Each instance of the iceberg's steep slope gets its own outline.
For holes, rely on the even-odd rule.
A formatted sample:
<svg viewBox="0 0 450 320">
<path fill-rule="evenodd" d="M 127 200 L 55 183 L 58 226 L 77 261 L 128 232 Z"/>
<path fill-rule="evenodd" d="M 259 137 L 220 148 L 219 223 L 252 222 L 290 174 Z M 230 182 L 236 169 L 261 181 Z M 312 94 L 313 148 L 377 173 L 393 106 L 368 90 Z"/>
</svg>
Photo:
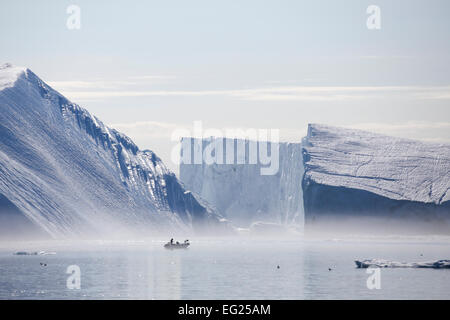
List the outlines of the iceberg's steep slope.
<svg viewBox="0 0 450 320">
<path fill-rule="evenodd" d="M 440 228 L 444 229 L 449 228 L 448 220 L 450 216 L 450 146 L 442 144 L 431 144 L 405 139 L 395 138 L 362 131 L 319 125 L 309 125 L 308 134 L 305 140 L 303 154 L 305 172 L 302 184 L 304 196 L 305 218 L 306 223 L 312 224 L 325 217 L 343 218 L 349 216 L 358 217 L 409 218 L 402 220 L 406 223 L 414 218 L 442 223 Z"/>
<path fill-rule="evenodd" d="M 190 193 L 186 192 L 183 186 L 152 151 L 147 150 L 141 151 L 128 137 L 106 126 L 86 110 L 71 102 L 47 85 L 29 70 L 5 65 L 0 70 L 0 196 L 9 207 L 14 206 L 16 216 L 21 214 L 39 229 L 54 237 L 90 233 L 103 233 L 116 234 L 140 231 L 149 234 L 165 228 L 173 230 L 196 228 L 200 229 L 205 226 L 223 226 L 220 216 Z M 0 215 L 7 211 L 0 206 Z"/>
<path fill-rule="evenodd" d="M 301 183 L 303 168 L 301 160 L 302 153 L 301 144 L 291 143 L 277 143 L 279 157 L 272 160 L 278 162 L 278 171 L 273 175 L 261 175 L 261 168 L 265 166 L 259 161 L 253 164 L 249 162 L 250 143 L 256 142 L 246 140 L 223 138 L 208 138 L 204 139 L 188 138 L 183 138 L 182 146 L 190 146 L 199 145 L 204 152 L 208 145 L 215 144 L 219 141 L 224 147 L 223 160 L 228 159 L 231 152 L 233 163 L 225 161 L 221 164 L 216 163 L 208 164 L 204 161 L 195 165 L 194 161 L 180 164 L 180 180 L 191 190 L 213 205 L 217 210 L 234 224 L 241 227 L 247 227 L 257 221 L 269 222 L 287 225 L 296 224 L 302 224 L 303 216 L 303 205 Z M 245 149 L 238 149 L 238 143 L 245 144 Z M 243 159 L 244 163 L 238 164 L 237 158 Z M 233 145 L 233 150 L 226 150 L 229 145 Z"/>
</svg>

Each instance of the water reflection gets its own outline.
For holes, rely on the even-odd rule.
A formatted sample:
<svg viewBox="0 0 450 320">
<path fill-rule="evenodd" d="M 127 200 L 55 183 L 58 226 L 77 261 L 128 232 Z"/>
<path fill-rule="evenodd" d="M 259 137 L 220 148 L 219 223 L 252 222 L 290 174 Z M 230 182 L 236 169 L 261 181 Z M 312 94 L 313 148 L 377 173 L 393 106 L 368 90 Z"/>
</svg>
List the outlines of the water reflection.
<svg viewBox="0 0 450 320">
<path fill-rule="evenodd" d="M 170 252 L 166 252 L 169 254 L 154 255 L 156 254 L 149 254 L 147 260 L 147 279 L 146 281 L 147 293 L 146 299 L 180 299 L 181 295 L 181 260 L 179 256 Z"/>
</svg>

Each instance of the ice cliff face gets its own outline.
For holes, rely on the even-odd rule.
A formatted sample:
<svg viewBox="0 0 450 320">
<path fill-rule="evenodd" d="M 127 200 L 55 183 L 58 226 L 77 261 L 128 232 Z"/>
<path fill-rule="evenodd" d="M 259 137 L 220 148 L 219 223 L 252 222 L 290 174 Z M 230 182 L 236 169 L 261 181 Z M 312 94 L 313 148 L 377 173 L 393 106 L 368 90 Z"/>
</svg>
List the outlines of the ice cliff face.
<svg viewBox="0 0 450 320">
<path fill-rule="evenodd" d="M 71 102 L 47 85 L 30 70 L 6 65 L 0 68 L 0 218 L 2 222 L 1 232 L 23 228 L 24 224 L 12 222 L 8 225 L 7 221 L 22 221 L 42 233 L 55 237 L 71 236 L 79 234 L 118 234 L 138 231 L 148 235 L 163 230 L 182 230 L 225 227 L 221 217 L 193 194 L 186 191 L 174 174 L 169 171 L 158 157 L 150 150 L 141 151 L 128 137 L 106 126 L 86 110 Z"/>
<path fill-rule="evenodd" d="M 180 177 L 189 189 L 200 195 L 238 226 L 246 227 L 253 222 L 260 221 L 287 225 L 305 222 L 305 230 L 313 230 L 315 226 L 345 231 L 393 232 L 404 231 L 414 233 L 429 232 L 450 233 L 450 145 L 432 144 L 380 135 L 362 131 L 321 125 L 309 125 L 308 134 L 300 143 L 279 143 L 279 169 L 276 175 L 270 176 L 261 175 L 259 164 L 180 164 Z M 215 139 L 189 139 L 191 145 L 200 145 L 202 150 Z M 224 158 L 228 155 L 225 149 Z"/>
<path fill-rule="evenodd" d="M 306 224 L 312 224 L 325 218 L 336 217 L 342 220 L 346 217 L 369 217 L 400 218 L 405 222 L 417 220 L 438 222 L 443 230 L 450 230 L 448 220 L 450 216 L 450 146 L 442 144 L 429 144 L 416 141 L 385 136 L 362 131 L 319 125 L 309 125 L 308 134 L 305 140 L 303 155 L 305 170 L 303 185 Z"/>
<path fill-rule="evenodd" d="M 303 167 L 301 159 L 302 153 L 301 145 L 293 143 L 277 143 L 279 157 L 271 161 L 278 161 L 278 169 L 275 175 L 261 175 L 261 168 L 265 166 L 258 161 L 252 164 L 249 160 L 250 144 L 256 142 L 247 140 L 214 138 L 203 139 L 189 138 L 183 138 L 182 146 L 190 145 L 192 149 L 198 144 L 203 151 L 210 145 L 221 141 L 225 147 L 222 164 L 218 163 L 208 164 L 204 161 L 197 164 L 192 162 L 180 164 L 180 178 L 188 189 L 199 195 L 214 206 L 217 210 L 235 225 L 241 227 L 248 227 L 254 222 L 260 221 L 288 225 L 302 224 L 303 214 L 303 205 L 301 183 L 303 172 Z M 225 161 L 230 152 L 226 149 L 231 144 L 233 148 L 234 162 Z M 238 143 L 245 143 L 245 150 L 238 149 Z M 238 164 L 237 158 L 242 158 L 244 163 Z"/>
</svg>

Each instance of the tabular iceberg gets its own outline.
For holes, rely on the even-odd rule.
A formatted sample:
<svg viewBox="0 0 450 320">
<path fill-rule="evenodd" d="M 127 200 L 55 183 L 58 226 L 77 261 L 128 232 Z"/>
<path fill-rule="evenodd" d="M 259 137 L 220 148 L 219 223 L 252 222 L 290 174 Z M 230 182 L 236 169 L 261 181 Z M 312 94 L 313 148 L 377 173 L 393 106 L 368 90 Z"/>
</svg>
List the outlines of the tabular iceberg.
<svg viewBox="0 0 450 320">
<path fill-rule="evenodd" d="M 254 141 L 248 140 L 225 138 L 208 138 L 204 139 L 190 138 L 183 138 L 181 145 L 193 147 L 198 145 L 204 152 L 208 145 L 220 143 L 224 145 L 223 160 L 208 164 L 203 161 L 196 164 L 191 161 L 180 164 L 180 180 L 192 191 L 213 205 L 218 211 L 235 225 L 240 227 L 247 228 L 254 222 L 265 222 L 296 226 L 303 224 L 303 203 L 301 181 L 303 175 L 302 152 L 301 144 L 293 143 L 276 143 L 279 157 L 272 161 L 278 161 L 278 169 L 275 175 L 261 175 L 261 168 L 265 166 L 255 157 L 256 161 L 252 163 L 250 153 L 252 143 L 259 143 Z M 232 150 L 233 162 L 225 161 Z M 238 148 L 239 143 L 246 148 Z M 226 150 L 229 145 L 234 149 Z M 237 159 L 243 159 L 242 164 Z"/>
<path fill-rule="evenodd" d="M 246 227 L 257 221 L 287 225 L 305 223 L 305 230 L 326 229 L 333 231 L 391 232 L 404 231 L 411 233 L 450 233 L 450 146 L 445 144 L 433 144 L 370 133 L 365 131 L 310 124 L 308 128 L 308 135 L 298 143 L 279 143 L 279 169 L 277 175 L 261 176 L 260 164 L 180 163 L 180 178 L 187 187 L 216 207 L 218 211 L 240 227 Z M 202 150 L 215 139 L 188 139 L 194 145 L 199 145 Z M 244 141 L 248 145 L 257 141 Z M 226 146 L 230 139 L 224 139 Z M 224 158 L 228 155 L 225 149 Z"/>
<path fill-rule="evenodd" d="M 32 72 L 27 69 L 4 65 L 0 71 L 0 232 L 3 238 L 19 234 L 23 237 L 23 232 L 34 232 L 53 237 L 75 236 L 82 234 L 114 234 L 141 232 L 148 235 L 162 230 L 205 230 L 210 228 L 228 230 L 227 222 L 202 200 L 187 191 L 173 173 L 169 171 L 158 157 L 150 150 L 141 150 L 126 136 L 106 126 L 86 110 L 71 102 L 47 85 Z"/>
<path fill-rule="evenodd" d="M 450 260 L 441 260 L 421 262 L 400 262 L 392 261 L 381 259 L 367 259 L 365 260 L 355 260 L 355 265 L 356 263 L 357 268 L 422 268 L 445 269 L 450 269 Z"/>
<path fill-rule="evenodd" d="M 308 226 L 328 222 L 330 227 L 338 227 L 338 223 L 348 224 L 358 221 L 364 222 L 366 227 L 377 227 L 374 218 L 379 222 L 384 222 L 384 228 L 394 228 L 402 226 L 409 231 L 426 230 L 433 232 L 450 232 L 450 146 L 443 144 L 430 144 L 407 139 L 395 138 L 363 131 L 320 125 L 309 125 L 307 138 L 304 140 L 303 157 L 305 172 L 302 183 L 304 198 L 305 221 Z"/>
</svg>

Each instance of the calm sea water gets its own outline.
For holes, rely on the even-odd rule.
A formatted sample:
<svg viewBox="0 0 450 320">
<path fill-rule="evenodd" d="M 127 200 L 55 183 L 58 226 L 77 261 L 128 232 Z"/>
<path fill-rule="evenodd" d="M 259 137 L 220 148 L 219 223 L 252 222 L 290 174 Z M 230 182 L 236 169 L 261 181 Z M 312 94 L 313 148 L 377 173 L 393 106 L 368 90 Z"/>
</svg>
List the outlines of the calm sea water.
<svg viewBox="0 0 450 320">
<path fill-rule="evenodd" d="M 368 289 L 366 283 L 369 276 L 364 269 L 355 268 L 354 260 L 361 258 L 379 258 L 410 262 L 440 259 L 450 259 L 450 242 L 437 239 L 422 239 L 342 240 L 336 239 L 310 240 L 300 238 L 291 240 L 227 239 L 214 240 L 202 239 L 191 239 L 191 246 L 188 250 L 170 251 L 163 248 L 164 241 L 153 240 L 141 241 L 90 241 L 80 242 L 0 243 L 0 299 L 450 299 L 450 270 L 416 269 L 381 269 L 381 289 Z M 80 267 L 81 289 L 67 289 L 67 267 L 74 264 Z M 55 251 L 56 255 L 36 256 L 15 256 L 14 251 Z"/>
</svg>

